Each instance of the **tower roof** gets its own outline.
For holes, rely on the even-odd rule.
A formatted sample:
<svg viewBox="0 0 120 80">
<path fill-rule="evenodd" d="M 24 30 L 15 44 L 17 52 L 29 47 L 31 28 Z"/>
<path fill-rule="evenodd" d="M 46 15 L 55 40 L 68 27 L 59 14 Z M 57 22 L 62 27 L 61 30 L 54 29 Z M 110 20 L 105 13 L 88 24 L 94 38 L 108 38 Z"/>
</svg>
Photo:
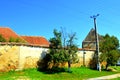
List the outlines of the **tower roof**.
<svg viewBox="0 0 120 80">
<path fill-rule="evenodd" d="M 96 44 L 95 34 L 95 30 L 92 28 L 86 37 L 83 41 L 82 44 L 82 48 L 84 48 L 95 49 L 96 47 L 95 43 Z M 98 38 L 100 42 L 102 40 L 102 36 L 98 34 Z"/>
<path fill-rule="evenodd" d="M 83 42 L 86 41 L 95 41 L 95 30 L 92 28 L 86 37 Z"/>
</svg>

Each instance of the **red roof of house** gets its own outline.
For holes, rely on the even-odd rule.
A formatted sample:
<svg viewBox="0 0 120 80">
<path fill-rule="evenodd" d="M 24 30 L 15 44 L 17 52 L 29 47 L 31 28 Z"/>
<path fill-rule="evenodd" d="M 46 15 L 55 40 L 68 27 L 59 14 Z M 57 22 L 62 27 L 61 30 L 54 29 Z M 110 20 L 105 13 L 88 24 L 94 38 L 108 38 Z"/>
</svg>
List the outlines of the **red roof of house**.
<svg viewBox="0 0 120 80">
<path fill-rule="evenodd" d="M 8 41 L 11 37 L 14 38 L 18 38 L 23 39 L 18 35 L 14 32 L 14 31 L 7 27 L 0 27 L 0 34 Z"/>
<path fill-rule="evenodd" d="M 37 46 L 48 47 L 49 47 L 49 43 L 48 40 L 43 37 L 35 36 L 20 36 L 25 40 L 29 43 L 29 44 Z"/>
<path fill-rule="evenodd" d="M 17 38 L 21 39 L 26 42 L 29 44 L 27 45 L 38 46 L 45 47 L 49 47 L 49 41 L 43 37 L 29 36 L 21 36 L 17 35 L 14 31 L 7 27 L 0 27 L 0 33 L 8 42 L 11 37 L 13 38 Z"/>
</svg>

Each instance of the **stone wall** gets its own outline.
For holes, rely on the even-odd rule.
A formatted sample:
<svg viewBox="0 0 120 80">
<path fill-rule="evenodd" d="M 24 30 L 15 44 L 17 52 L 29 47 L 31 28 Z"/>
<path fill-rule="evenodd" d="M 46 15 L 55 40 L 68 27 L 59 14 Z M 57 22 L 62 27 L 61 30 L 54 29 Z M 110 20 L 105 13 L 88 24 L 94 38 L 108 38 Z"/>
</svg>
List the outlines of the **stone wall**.
<svg viewBox="0 0 120 80">
<path fill-rule="evenodd" d="M 48 50 L 47 48 L 33 47 L 24 46 L 20 46 L 20 50 L 19 59 L 19 69 L 28 68 L 30 68 L 37 67 L 37 63 L 38 61 L 43 59 L 45 57 L 46 53 Z"/>
<path fill-rule="evenodd" d="M 9 71 L 10 70 L 14 70 L 18 68 L 19 62 L 19 55 L 18 57 L 19 53 L 19 47 L 18 46 L 14 46 L 4 45 L 5 46 L 0 46 L 0 72 Z"/>
<path fill-rule="evenodd" d="M 49 50 L 47 48 L 33 47 L 29 46 L 25 46 L 9 45 L 0 45 L 0 72 L 5 72 L 11 70 L 15 70 L 19 69 L 18 70 L 22 69 L 29 68 L 37 67 L 37 63 L 40 59 L 44 59 L 42 58 L 47 54 L 45 53 Z"/>
<path fill-rule="evenodd" d="M 79 59 L 79 61 L 80 65 L 87 66 L 89 66 L 89 64 L 92 59 L 94 55 L 94 51 L 79 51 L 77 52 Z"/>
<path fill-rule="evenodd" d="M 90 67 L 90 64 L 93 59 L 94 55 L 94 50 L 89 50 L 83 51 L 85 50 L 81 50 L 76 53 L 78 56 L 78 62 L 77 63 L 73 63 L 72 62 L 71 67 L 78 67 L 83 66 Z M 68 63 L 67 62 L 62 64 L 60 63 L 59 65 L 58 63 L 59 67 L 68 67 Z M 51 68 L 53 64 L 51 64 L 50 66 Z"/>
<path fill-rule="evenodd" d="M 10 44 L 12 45 L 5 44 L 7 45 L 0 45 L 0 72 L 3 72 L 11 70 L 19 70 L 27 68 L 33 68 L 38 67 L 37 62 L 42 60 L 46 55 L 47 51 L 48 53 L 48 48 L 35 47 L 22 45 L 16 45 Z M 85 53 L 84 55 L 84 51 L 80 50 L 82 51 L 79 51 L 77 52 L 78 56 L 79 62 L 71 65 L 73 67 L 80 67 L 82 65 L 88 66 L 90 61 L 93 57 L 94 53 L 94 51 L 85 51 Z M 67 64 L 66 65 L 67 67 Z"/>
</svg>

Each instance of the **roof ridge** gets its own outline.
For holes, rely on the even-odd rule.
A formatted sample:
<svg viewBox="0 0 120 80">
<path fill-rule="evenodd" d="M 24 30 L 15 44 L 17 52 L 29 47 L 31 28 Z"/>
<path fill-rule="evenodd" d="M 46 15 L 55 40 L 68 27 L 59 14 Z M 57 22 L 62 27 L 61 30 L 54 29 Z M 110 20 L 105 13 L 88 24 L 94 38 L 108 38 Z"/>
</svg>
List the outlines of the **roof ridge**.
<svg viewBox="0 0 120 80">
<path fill-rule="evenodd" d="M 95 32 L 94 28 L 91 28 L 87 35 L 83 41 L 89 41 L 89 40 L 94 39 L 95 40 L 95 35 L 94 32 Z M 91 36 L 94 36 L 91 38 Z M 88 39 L 90 39 L 88 40 Z M 90 38 L 89 37 L 90 37 Z"/>
<path fill-rule="evenodd" d="M 19 38 L 24 40 L 22 37 L 13 30 L 11 28 L 7 28 L 9 29 L 15 33 Z"/>
<path fill-rule="evenodd" d="M 0 25 L 0 28 L 6 28 L 10 30 L 16 34 L 16 35 L 20 37 L 16 32 L 9 27 L 1 27 Z"/>
<path fill-rule="evenodd" d="M 33 45 L 39 45 L 44 46 L 45 45 L 49 46 L 49 42 L 45 37 L 41 36 L 20 36 L 23 38 L 30 44 Z"/>
<path fill-rule="evenodd" d="M 10 31 L 19 38 L 24 41 L 27 41 L 25 40 L 12 29 L 13 28 L 7 27 L 2 27 L 0 26 L 1 29 L 6 29 Z M 11 37 L 12 37 L 12 36 L 11 35 Z"/>
<path fill-rule="evenodd" d="M 0 28 L 9 28 L 10 30 L 10 27 L 4 26 L 0 26 Z"/>
<path fill-rule="evenodd" d="M 41 37 L 46 38 L 43 36 L 31 36 L 25 35 L 21 35 L 19 36 L 28 37 Z"/>
</svg>

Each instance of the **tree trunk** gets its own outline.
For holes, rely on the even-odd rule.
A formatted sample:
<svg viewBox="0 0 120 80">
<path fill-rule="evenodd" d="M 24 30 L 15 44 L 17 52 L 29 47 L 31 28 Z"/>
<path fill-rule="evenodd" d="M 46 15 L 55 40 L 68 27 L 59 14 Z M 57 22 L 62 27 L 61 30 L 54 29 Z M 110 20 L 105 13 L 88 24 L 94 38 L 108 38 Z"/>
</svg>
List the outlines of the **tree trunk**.
<svg viewBox="0 0 120 80">
<path fill-rule="evenodd" d="M 69 59 L 68 64 L 68 72 L 71 72 L 70 67 L 71 69 L 71 64 Z"/>
<path fill-rule="evenodd" d="M 106 64 L 106 70 L 108 70 L 108 66 L 110 65 Z"/>
</svg>

